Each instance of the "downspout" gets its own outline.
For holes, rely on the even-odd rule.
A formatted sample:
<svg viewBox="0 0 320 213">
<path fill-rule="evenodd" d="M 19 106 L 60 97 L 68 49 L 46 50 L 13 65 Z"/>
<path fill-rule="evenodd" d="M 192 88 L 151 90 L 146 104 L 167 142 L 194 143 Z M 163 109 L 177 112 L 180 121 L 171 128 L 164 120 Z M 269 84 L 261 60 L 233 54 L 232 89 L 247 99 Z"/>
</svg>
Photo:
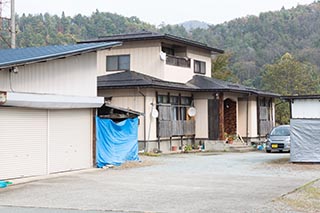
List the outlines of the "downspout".
<svg viewBox="0 0 320 213">
<path fill-rule="evenodd" d="M 144 100 L 144 105 L 143 109 L 144 115 L 144 151 L 146 151 L 146 142 L 147 144 L 146 137 L 146 132 L 147 130 L 146 125 L 147 127 L 146 122 L 146 96 L 145 94 L 141 92 L 140 87 L 138 87 L 138 91 L 140 95 L 141 94 L 143 96 Z"/>
</svg>

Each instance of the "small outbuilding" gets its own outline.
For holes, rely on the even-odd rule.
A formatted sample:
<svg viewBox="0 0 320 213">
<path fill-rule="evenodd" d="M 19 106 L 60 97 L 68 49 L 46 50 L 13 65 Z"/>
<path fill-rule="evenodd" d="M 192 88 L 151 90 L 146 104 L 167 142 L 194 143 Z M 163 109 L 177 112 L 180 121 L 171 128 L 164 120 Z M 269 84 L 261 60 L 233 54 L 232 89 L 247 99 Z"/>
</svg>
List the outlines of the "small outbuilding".
<svg viewBox="0 0 320 213">
<path fill-rule="evenodd" d="M 65 45 L 9 49 L 0 49 L 0 154 L 1 158 L 0 165 L 0 179 L 8 179 L 44 175 L 61 172 L 90 168 L 93 164 L 93 140 L 95 136 L 93 130 L 95 110 L 103 105 L 105 99 L 97 96 L 96 67 L 97 51 L 111 48 L 122 44 L 118 42 L 109 42 L 109 43 Z"/>
<path fill-rule="evenodd" d="M 320 95 L 301 95 L 297 96 L 286 96 L 281 98 L 290 102 L 290 114 L 291 148 L 290 158 L 291 162 L 320 162 L 320 99 Z"/>
</svg>

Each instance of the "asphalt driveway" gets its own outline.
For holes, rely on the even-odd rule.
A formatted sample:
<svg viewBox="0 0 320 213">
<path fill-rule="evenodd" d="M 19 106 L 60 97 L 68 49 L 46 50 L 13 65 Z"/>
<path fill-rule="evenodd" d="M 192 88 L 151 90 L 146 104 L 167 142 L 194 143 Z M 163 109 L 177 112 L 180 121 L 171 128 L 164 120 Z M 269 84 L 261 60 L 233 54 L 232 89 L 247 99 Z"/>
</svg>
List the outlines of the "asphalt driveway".
<svg viewBox="0 0 320 213">
<path fill-rule="evenodd" d="M 102 169 L 72 174 L 56 178 L 41 180 L 25 184 L 14 185 L 5 189 L 0 189 L 0 212 L 78 212 L 136 212 L 257 212 L 278 212 L 272 206 L 272 200 L 276 200 L 280 196 L 308 182 L 320 177 L 320 170 L 309 166 L 293 165 L 281 164 L 290 154 L 268 154 L 261 152 L 251 152 L 249 153 L 224 153 L 218 154 L 210 153 L 166 155 L 159 157 L 143 157 L 148 166 L 123 169 Z"/>
</svg>

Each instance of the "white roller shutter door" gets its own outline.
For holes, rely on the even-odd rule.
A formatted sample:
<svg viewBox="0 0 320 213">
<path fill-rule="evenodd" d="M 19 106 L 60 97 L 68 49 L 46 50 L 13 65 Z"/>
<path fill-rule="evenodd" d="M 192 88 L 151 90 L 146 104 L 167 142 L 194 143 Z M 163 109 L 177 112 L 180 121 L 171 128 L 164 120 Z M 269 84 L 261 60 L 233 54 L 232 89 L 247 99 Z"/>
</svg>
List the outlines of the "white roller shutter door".
<svg viewBox="0 0 320 213">
<path fill-rule="evenodd" d="M 0 179 L 4 179 L 40 175 L 45 175 L 47 172 L 47 129 L 48 119 L 47 110 L 28 109 L 22 108 L 0 107 Z"/>
<path fill-rule="evenodd" d="M 57 172 L 73 170 L 87 168 L 91 167 L 91 152 L 92 154 L 91 143 L 92 138 L 91 129 L 91 109 L 73 109 L 71 110 L 49 110 L 49 157 L 49 173 L 53 173 Z"/>
</svg>

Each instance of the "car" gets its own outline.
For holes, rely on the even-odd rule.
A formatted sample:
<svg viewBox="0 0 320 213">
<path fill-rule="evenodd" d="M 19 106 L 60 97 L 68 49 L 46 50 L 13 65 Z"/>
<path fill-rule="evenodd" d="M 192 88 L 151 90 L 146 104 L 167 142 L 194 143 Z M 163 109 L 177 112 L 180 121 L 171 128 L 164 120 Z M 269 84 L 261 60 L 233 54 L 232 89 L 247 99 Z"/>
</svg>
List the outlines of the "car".
<svg viewBox="0 0 320 213">
<path fill-rule="evenodd" d="M 281 126 L 274 127 L 268 135 L 267 133 L 266 150 L 267 153 L 271 153 L 272 151 L 285 152 L 290 152 L 290 126 L 288 125 L 279 125 Z"/>
</svg>

